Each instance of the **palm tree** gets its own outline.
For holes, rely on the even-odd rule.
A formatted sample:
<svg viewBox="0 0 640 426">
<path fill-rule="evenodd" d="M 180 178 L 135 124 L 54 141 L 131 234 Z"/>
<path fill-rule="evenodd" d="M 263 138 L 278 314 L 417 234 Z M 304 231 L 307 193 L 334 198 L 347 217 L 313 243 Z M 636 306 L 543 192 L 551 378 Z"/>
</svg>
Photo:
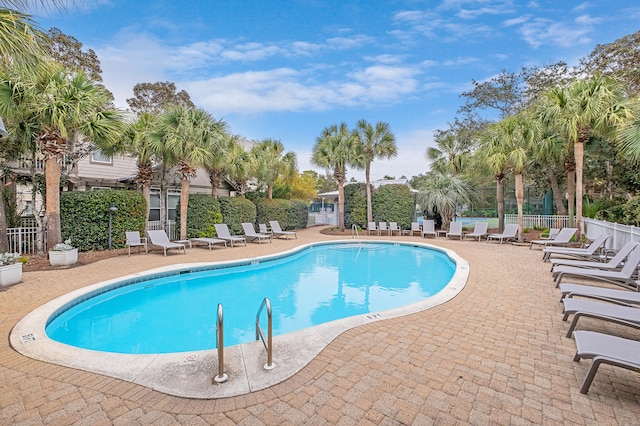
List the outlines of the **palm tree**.
<svg viewBox="0 0 640 426">
<path fill-rule="evenodd" d="M 284 145 L 278 140 L 265 139 L 257 144 L 252 149 L 253 158 L 255 161 L 255 169 L 256 177 L 267 186 L 267 197 L 271 200 L 273 191 L 273 184 L 279 176 L 285 179 L 291 179 L 297 172 L 295 153 L 291 152 L 284 153 Z"/>
<path fill-rule="evenodd" d="M 135 181 L 141 187 L 143 196 L 147 206 L 145 224 L 148 222 L 149 214 L 151 185 L 153 178 L 153 161 L 154 157 L 153 152 L 149 144 L 149 135 L 157 125 L 158 116 L 144 112 L 139 114 L 136 120 L 126 126 L 124 133 L 124 142 L 123 151 L 126 151 L 137 159 L 137 171 Z"/>
<path fill-rule="evenodd" d="M 346 178 L 347 166 L 351 166 L 360 167 L 364 157 L 362 150 L 362 145 L 357 142 L 352 132 L 349 131 L 347 126 L 344 122 L 339 125 L 332 125 L 325 128 L 317 138 L 312 153 L 312 163 L 320 167 L 333 171 L 333 176 L 336 180 L 338 185 L 338 207 L 339 227 L 340 231 L 344 231 L 344 183 Z"/>
<path fill-rule="evenodd" d="M 0 8 L 0 61 L 3 65 L 7 66 L 23 68 L 25 72 L 37 69 L 42 63 L 43 58 L 46 56 L 42 47 L 46 38 L 44 34 L 38 30 L 35 24 L 31 19 L 30 15 L 14 10 L 6 8 Z M 25 5 L 16 4 L 12 6 L 27 6 Z"/>
<path fill-rule="evenodd" d="M 539 114 L 542 120 L 557 129 L 560 135 L 573 145 L 576 171 L 576 224 L 579 234 L 582 229 L 583 173 L 584 146 L 592 136 L 598 136 L 604 139 L 614 136 L 616 131 L 632 118 L 631 110 L 628 106 L 622 88 L 612 79 L 601 76 L 596 76 L 586 80 L 581 80 L 568 87 L 553 89 L 545 95 Z"/>
<path fill-rule="evenodd" d="M 390 159 L 396 157 L 398 152 L 395 142 L 395 135 L 391 132 L 389 124 L 381 121 L 377 122 L 375 128 L 365 120 L 362 119 L 357 122 L 354 134 L 357 142 L 361 144 L 364 155 L 364 163 L 366 184 L 367 202 L 367 214 L 368 222 L 373 221 L 372 208 L 370 175 L 371 163 L 377 158 L 383 158 Z"/>
<path fill-rule="evenodd" d="M 74 148 L 67 143 L 69 137 L 77 134 L 96 144 L 100 148 L 107 149 L 115 144 L 120 137 L 122 125 L 122 114 L 118 111 L 107 107 L 110 98 L 108 92 L 92 83 L 83 72 L 68 73 L 60 64 L 48 63 L 37 70 L 23 75 L 18 74 L 8 75 L 0 79 L 0 114 L 11 118 L 25 128 L 37 130 L 35 137 L 45 158 L 47 249 L 61 242 L 60 211 L 60 186 L 61 164 L 63 157 Z"/>
<path fill-rule="evenodd" d="M 201 109 L 176 106 L 168 109 L 160 117 L 155 131 L 151 132 L 150 139 L 152 149 L 162 152 L 169 165 L 177 166 L 181 177 L 180 212 L 180 239 L 185 240 L 187 236 L 187 211 L 189 196 L 190 179 L 196 176 L 197 168 L 204 165 L 212 150 L 219 144 L 226 129 L 226 123 L 221 120 L 216 120 L 207 112 Z"/>
<path fill-rule="evenodd" d="M 523 211 L 524 191 L 523 174 L 526 168 L 528 153 L 532 144 L 536 122 L 521 113 L 520 114 L 508 117 L 499 122 L 489 126 L 483 149 L 486 150 L 487 160 L 490 164 L 490 168 L 495 170 L 507 167 L 514 176 L 515 180 L 518 215 L 518 241 L 523 242 L 523 223 L 524 215 Z"/>
<path fill-rule="evenodd" d="M 204 165 L 208 175 L 211 188 L 211 195 L 215 198 L 217 198 L 217 190 L 225 177 L 228 173 L 229 157 L 229 153 L 233 144 L 238 144 L 239 137 L 231 134 L 225 133 L 219 143 L 217 149 L 213 149 L 207 159 Z"/>
<path fill-rule="evenodd" d="M 457 206 L 471 204 L 474 199 L 473 189 L 465 178 L 447 173 L 431 172 L 427 174 L 427 178 L 421 182 L 421 185 L 417 188 L 419 192 L 416 197 L 417 202 L 425 209 L 432 213 L 439 213 L 442 220 L 442 228 L 448 228 L 455 214 Z"/>
<path fill-rule="evenodd" d="M 254 173 L 253 172 L 253 165 L 255 162 L 252 158 L 252 153 L 245 150 L 244 146 L 237 140 L 233 139 L 228 151 L 226 159 L 226 169 L 228 177 L 233 183 L 236 190 L 241 196 L 245 195 L 247 188 L 247 183 Z"/>
<path fill-rule="evenodd" d="M 472 149 L 473 143 L 471 139 L 467 139 L 459 140 L 456 134 L 450 131 L 445 131 L 438 134 L 435 138 L 436 147 L 431 147 L 427 148 L 426 155 L 427 159 L 431 160 L 431 170 L 441 173 L 451 173 L 455 175 L 461 173 L 465 168 L 468 163 Z"/>
</svg>

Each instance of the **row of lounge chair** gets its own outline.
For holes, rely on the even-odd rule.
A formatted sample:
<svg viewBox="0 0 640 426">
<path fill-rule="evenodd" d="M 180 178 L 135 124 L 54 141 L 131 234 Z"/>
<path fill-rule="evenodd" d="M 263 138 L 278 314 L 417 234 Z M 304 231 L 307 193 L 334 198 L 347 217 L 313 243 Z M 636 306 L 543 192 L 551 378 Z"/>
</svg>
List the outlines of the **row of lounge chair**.
<svg viewBox="0 0 640 426">
<path fill-rule="evenodd" d="M 592 360 L 582 384 L 580 392 L 584 394 L 588 392 L 600 365 L 606 364 L 640 372 L 640 341 L 605 333 L 586 330 L 575 330 L 581 318 L 591 318 L 609 322 L 640 330 L 640 280 L 638 280 L 638 269 L 640 265 L 640 242 L 628 241 L 610 260 L 605 246 L 610 236 L 601 234 L 585 248 L 549 247 L 544 248 L 543 261 L 551 261 L 555 285 L 560 289 L 563 306 L 563 320 L 567 321 L 573 314 L 566 336 L 574 338 L 576 345 L 574 361 L 579 362 L 582 358 Z M 580 283 L 562 282 L 569 277 L 604 283 L 605 287 Z"/>
<path fill-rule="evenodd" d="M 247 241 L 254 241 L 260 243 L 268 241 L 272 242 L 273 238 L 284 238 L 289 239 L 290 236 L 297 238 L 296 232 L 282 230 L 278 221 L 270 221 L 271 230 L 269 231 L 265 224 L 259 224 L 260 232 L 256 232 L 253 223 L 242 223 L 244 235 L 240 236 L 231 235 L 227 224 L 215 224 L 217 238 L 212 238 L 202 237 L 185 240 L 170 241 L 164 230 L 153 230 L 147 231 L 148 241 L 146 237 L 141 237 L 139 231 L 130 231 L 126 232 L 126 244 L 130 256 L 132 247 L 144 248 L 146 253 L 148 253 L 148 245 L 150 245 L 162 248 L 165 256 L 167 255 L 167 250 L 173 249 L 182 250 L 186 255 L 186 245 L 201 244 L 205 245 L 211 250 L 213 246 L 220 244 L 227 248 L 227 243 L 234 247 L 234 244 L 240 243 L 246 245 Z"/>
</svg>

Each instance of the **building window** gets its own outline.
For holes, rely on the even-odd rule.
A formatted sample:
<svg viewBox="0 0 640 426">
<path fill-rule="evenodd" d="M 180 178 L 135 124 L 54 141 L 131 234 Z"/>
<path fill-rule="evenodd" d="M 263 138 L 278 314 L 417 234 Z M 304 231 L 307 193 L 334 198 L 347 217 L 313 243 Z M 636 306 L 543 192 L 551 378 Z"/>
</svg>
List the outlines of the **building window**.
<svg viewBox="0 0 640 426">
<path fill-rule="evenodd" d="M 175 222 L 177 215 L 176 209 L 180 199 L 180 193 L 175 191 L 169 191 L 167 195 L 167 219 Z"/>
<path fill-rule="evenodd" d="M 91 162 L 93 163 L 108 164 L 112 164 L 112 156 L 105 155 L 101 150 L 97 149 L 92 152 L 91 158 Z"/>
<path fill-rule="evenodd" d="M 22 216 L 30 216 L 34 215 L 33 201 L 31 200 L 24 200 L 23 203 Z"/>
<path fill-rule="evenodd" d="M 159 191 L 151 191 L 150 196 L 149 219 L 149 221 L 160 221 L 160 195 Z"/>
<path fill-rule="evenodd" d="M 111 188 L 110 187 L 94 186 L 92 188 L 91 186 L 91 191 L 96 191 L 111 190 Z"/>
</svg>

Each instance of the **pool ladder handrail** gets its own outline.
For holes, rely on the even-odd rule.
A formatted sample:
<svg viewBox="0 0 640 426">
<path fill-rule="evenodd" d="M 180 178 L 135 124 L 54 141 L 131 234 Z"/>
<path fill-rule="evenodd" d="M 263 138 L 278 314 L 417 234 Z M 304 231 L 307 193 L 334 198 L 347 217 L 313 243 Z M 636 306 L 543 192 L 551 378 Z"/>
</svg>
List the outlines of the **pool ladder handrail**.
<svg viewBox="0 0 640 426">
<path fill-rule="evenodd" d="M 220 384 L 226 382 L 229 377 L 224 371 L 224 342 L 223 319 L 223 311 L 222 304 L 218 304 L 217 314 L 216 333 L 217 348 L 218 358 L 218 374 L 213 378 L 213 382 Z"/>
<path fill-rule="evenodd" d="M 269 370 L 274 369 L 275 365 L 273 364 L 272 327 L 272 311 L 269 299 L 265 297 L 256 315 L 256 340 L 261 340 L 267 352 L 267 364 L 264 365 L 264 369 Z M 266 338 L 260 323 L 260 316 L 264 308 L 266 308 L 268 325 L 267 323 L 267 336 Z"/>
<path fill-rule="evenodd" d="M 359 243 L 360 241 L 360 236 L 359 238 L 358 228 L 356 224 L 353 224 L 352 227 L 352 239 L 355 237 L 358 241 Z"/>
</svg>

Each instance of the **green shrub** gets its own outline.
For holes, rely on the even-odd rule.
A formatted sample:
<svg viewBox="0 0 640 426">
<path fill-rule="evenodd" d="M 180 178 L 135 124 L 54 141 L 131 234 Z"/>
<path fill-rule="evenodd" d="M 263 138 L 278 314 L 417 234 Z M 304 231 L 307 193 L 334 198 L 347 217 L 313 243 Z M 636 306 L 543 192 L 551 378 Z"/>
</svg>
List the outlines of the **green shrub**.
<svg viewBox="0 0 640 426">
<path fill-rule="evenodd" d="M 267 223 L 270 221 L 278 221 L 283 230 L 302 229 L 306 228 L 308 222 L 309 208 L 307 203 L 301 200 L 292 200 L 276 199 L 260 198 L 256 204 L 257 214 L 256 223 Z"/>
<path fill-rule="evenodd" d="M 396 222 L 401 229 L 409 229 L 412 221 L 415 208 L 415 203 L 413 195 L 407 185 L 397 184 L 382 185 L 374 191 L 372 195 L 372 201 L 373 217 L 374 221 L 378 222 L 382 221 L 387 222 Z"/>
<path fill-rule="evenodd" d="M 241 197 L 220 197 L 219 200 L 222 217 L 222 222 L 228 225 L 231 234 L 239 235 L 243 234 L 243 231 L 241 223 L 246 222 L 251 223 L 255 223 L 256 219 L 256 206 L 248 199 Z"/>
<path fill-rule="evenodd" d="M 367 222 L 367 210 L 366 189 L 366 185 L 361 183 L 356 183 L 352 184 L 344 185 L 344 220 L 346 228 L 351 228 L 354 224 L 361 228 L 366 228 Z"/>
<path fill-rule="evenodd" d="M 71 239 L 73 246 L 81 251 L 96 250 L 104 250 L 108 248 L 109 232 L 109 208 L 114 205 L 118 210 L 112 213 L 112 248 L 120 248 L 125 247 L 125 231 L 138 231 L 144 235 L 145 220 L 147 208 L 145 201 L 141 193 L 127 190 L 111 190 L 107 191 L 84 191 L 62 192 L 60 201 L 61 231 L 63 240 Z"/>
<path fill-rule="evenodd" d="M 190 194 L 187 215 L 187 238 L 212 237 L 216 236 L 214 224 L 218 223 L 222 223 L 222 217 L 219 200 L 208 194 Z M 180 229 L 180 206 L 178 203 L 177 210 L 177 216 L 176 221 L 179 233 Z"/>
</svg>

